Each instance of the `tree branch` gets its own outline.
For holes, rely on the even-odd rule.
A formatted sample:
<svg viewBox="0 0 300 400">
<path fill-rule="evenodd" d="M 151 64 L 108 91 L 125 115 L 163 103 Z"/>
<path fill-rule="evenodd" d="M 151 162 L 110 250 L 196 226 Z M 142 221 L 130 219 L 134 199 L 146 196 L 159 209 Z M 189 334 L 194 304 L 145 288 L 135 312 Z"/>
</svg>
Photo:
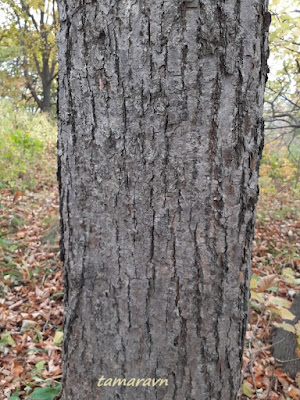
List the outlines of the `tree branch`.
<svg viewBox="0 0 300 400">
<path fill-rule="evenodd" d="M 30 12 L 29 6 L 25 4 L 24 0 L 20 0 L 22 5 L 23 9 L 26 13 L 31 19 L 34 25 L 37 32 L 39 32 L 38 24 L 37 23 L 34 17 Z"/>
<path fill-rule="evenodd" d="M 34 51 L 33 55 L 35 62 L 38 73 L 40 77 L 42 77 L 42 73 L 40 67 L 40 65 L 37 58 L 36 54 Z"/>
<path fill-rule="evenodd" d="M 50 75 L 52 77 L 51 80 L 54 79 L 53 76 L 55 68 L 56 64 L 57 66 L 58 61 L 54 59 L 52 61 Z"/>
<path fill-rule="evenodd" d="M 50 79 L 49 83 L 53 81 L 58 75 L 58 72 L 54 74 Z"/>
<path fill-rule="evenodd" d="M 300 106 L 296 103 L 295 103 L 286 96 L 287 95 L 282 94 L 282 91 L 281 91 L 279 96 L 280 96 L 290 103 L 291 104 L 297 108 L 299 108 L 300 110 Z M 276 91 L 269 86 L 266 88 L 271 91 L 276 94 L 277 94 L 277 91 Z"/>
<path fill-rule="evenodd" d="M 19 41 L 21 48 L 22 46 L 23 56 L 23 65 L 22 63 L 24 75 L 26 83 L 26 85 L 30 91 L 38 106 L 40 108 L 42 107 L 42 103 L 40 99 L 39 99 L 35 90 L 30 80 L 30 78 L 28 72 L 28 68 L 26 59 L 27 57 L 25 45 L 21 34 L 22 30 L 20 19 L 20 16 L 16 13 L 18 23 L 19 27 L 19 35 L 20 33 Z"/>
</svg>

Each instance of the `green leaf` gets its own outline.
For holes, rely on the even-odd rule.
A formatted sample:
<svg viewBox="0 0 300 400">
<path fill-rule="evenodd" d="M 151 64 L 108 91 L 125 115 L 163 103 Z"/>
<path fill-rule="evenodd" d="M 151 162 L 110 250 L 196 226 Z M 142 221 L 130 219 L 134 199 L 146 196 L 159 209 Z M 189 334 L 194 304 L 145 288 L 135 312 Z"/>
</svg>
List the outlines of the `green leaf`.
<svg viewBox="0 0 300 400">
<path fill-rule="evenodd" d="M 64 297 L 64 293 L 63 292 L 59 292 L 57 293 L 53 293 L 55 294 L 50 295 L 50 299 L 59 299 Z"/>
<path fill-rule="evenodd" d="M 54 400 L 56 396 L 58 396 L 61 390 L 61 386 L 59 384 L 57 387 L 53 388 L 48 387 L 44 388 L 35 388 L 29 399 L 32 400 Z"/>
<path fill-rule="evenodd" d="M 38 371 L 42 371 L 44 367 L 45 362 L 44 360 L 39 362 L 34 366 L 36 366 L 36 370 Z"/>
<path fill-rule="evenodd" d="M 12 396 L 10 396 L 8 400 L 20 400 L 20 398 L 18 396 L 19 391 L 17 391 L 13 393 Z"/>
<path fill-rule="evenodd" d="M 31 353 L 33 352 L 44 353 L 48 354 L 48 350 L 44 349 L 36 348 L 31 348 L 33 349 L 29 349 L 25 350 L 25 353 Z"/>
<path fill-rule="evenodd" d="M 246 380 L 244 380 L 241 388 L 244 395 L 248 396 L 247 397 L 251 398 L 253 393 L 252 392 L 252 387 L 250 383 Z"/>
<path fill-rule="evenodd" d="M 7 344 L 13 347 L 17 346 L 16 345 L 15 341 L 14 340 L 10 334 L 9 332 L 5 332 L 1 335 L 1 339 L 0 344 L 5 345 Z"/>
<path fill-rule="evenodd" d="M 61 331 L 56 331 L 53 341 L 53 345 L 56 346 L 60 346 L 62 342 L 63 338 L 63 332 Z"/>
<path fill-rule="evenodd" d="M 32 378 L 35 382 L 39 383 L 43 383 L 46 381 L 44 380 L 46 379 L 40 378 L 37 376 L 33 376 Z"/>
<path fill-rule="evenodd" d="M 42 340 L 42 335 L 40 331 L 38 329 L 34 328 L 35 334 L 34 340 L 36 343 L 40 343 Z"/>
</svg>

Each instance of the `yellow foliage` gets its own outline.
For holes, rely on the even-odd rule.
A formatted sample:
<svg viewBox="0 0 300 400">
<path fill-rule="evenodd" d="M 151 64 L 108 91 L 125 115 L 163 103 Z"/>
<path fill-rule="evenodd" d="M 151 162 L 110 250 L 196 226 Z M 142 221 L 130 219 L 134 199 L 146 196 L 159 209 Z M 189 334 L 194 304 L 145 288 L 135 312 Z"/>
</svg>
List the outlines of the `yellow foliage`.
<svg viewBox="0 0 300 400">
<path fill-rule="evenodd" d="M 275 141 L 274 144 L 265 146 L 261 165 L 260 170 L 260 176 L 263 180 L 268 179 L 279 181 L 286 184 L 291 184 L 295 178 L 297 174 L 297 168 L 289 158 L 288 153 L 288 149 L 285 147 L 280 148 L 276 147 Z"/>
</svg>

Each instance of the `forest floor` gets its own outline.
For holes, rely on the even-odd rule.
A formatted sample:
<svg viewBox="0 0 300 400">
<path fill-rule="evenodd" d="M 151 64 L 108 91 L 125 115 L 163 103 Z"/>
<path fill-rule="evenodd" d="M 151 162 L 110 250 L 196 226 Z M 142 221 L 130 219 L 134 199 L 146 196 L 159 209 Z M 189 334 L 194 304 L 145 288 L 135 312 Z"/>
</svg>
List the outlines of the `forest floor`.
<svg viewBox="0 0 300 400">
<path fill-rule="evenodd" d="M 58 241 L 59 233 L 58 211 L 59 209 L 57 187 L 42 187 L 38 190 L 12 193 L 7 189 L 1 189 L 0 222 L 2 233 L 0 237 L 0 308 L 1 312 L 0 327 L 0 399 L 54 400 L 60 391 L 63 308 L 63 283 Z M 296 252 L 300 247 L 300 221 L 298 213 L 300 209 L 300 199 L 286 191 L 279 194 L 262 193 L 257 208 L 257 226 L 253 251 L 253 277 L 251 282 L 252 292 L 250 314 L 243 363 L 243 382 L 240 399 L 263 399 L 267 400 L 300 399 L 300 375 L 293 379 L 281 371 L 271 354 L 271 339 L 272 323 L 287 315 L 287 303 L 300 288 L 300 259 Z"/>
</svg>

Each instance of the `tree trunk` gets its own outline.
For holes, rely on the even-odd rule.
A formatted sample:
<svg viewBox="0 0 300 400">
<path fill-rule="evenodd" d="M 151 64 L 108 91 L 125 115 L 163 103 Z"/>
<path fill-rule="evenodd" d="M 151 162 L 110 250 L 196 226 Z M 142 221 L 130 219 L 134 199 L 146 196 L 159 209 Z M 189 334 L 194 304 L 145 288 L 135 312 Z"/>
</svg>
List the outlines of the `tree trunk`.
<svg viewBox="0 0 300 400">
<path fill-rule="evenodd" d="M 42 94 L 43 96 L 41 104 L 41 111 L 44 112 L 50 113 L 51 111 L 51 84 L 52 86 L 49 64 L 49 54 L 42 53 L 42 69 L 41 73 L 42 89 Z"/>
<path fill-rule="evenodd" d="M 49 81 L 44 80 L 46 81 L 42 81 L 43 89 L 43 97 L 41 107 L 41 111 L 50 114 L 51 112 L 51 81 L 47 80 Z"/>
<path fill-rule="evenodd" d="M 51 83 L 44 86 L 43 84 L 43 97 L 41 107 L 41 111 L 50 114 L 51 112 Z"/>
<path fill-rule="evenodd" d="M 59 134 L 58 149 L 62 226 L 62 250 L 65 272 L 65 299 L 63 400 L 102 399 L 157 399 L 234 400 L 239 389 L 242 352 L 247 321 L 252 240 L 254 228 L 254 208 L 258 194 L 258 170 L 263 144 L 263 99 L 266 76 L 267 36 L 270 15 L 267 11 L 267 0 L 208 0 L 175 2 L 166 0 L 123 1 L 59 0 L 61 29 L 58 38 L 60 63 L 59 80 Z M 138 387 L 112 385 L 108 378 L 131 379 L 167 379 L 169 383 L 149 387 L 149 381 L 142 381 Z"/>
</svg>

